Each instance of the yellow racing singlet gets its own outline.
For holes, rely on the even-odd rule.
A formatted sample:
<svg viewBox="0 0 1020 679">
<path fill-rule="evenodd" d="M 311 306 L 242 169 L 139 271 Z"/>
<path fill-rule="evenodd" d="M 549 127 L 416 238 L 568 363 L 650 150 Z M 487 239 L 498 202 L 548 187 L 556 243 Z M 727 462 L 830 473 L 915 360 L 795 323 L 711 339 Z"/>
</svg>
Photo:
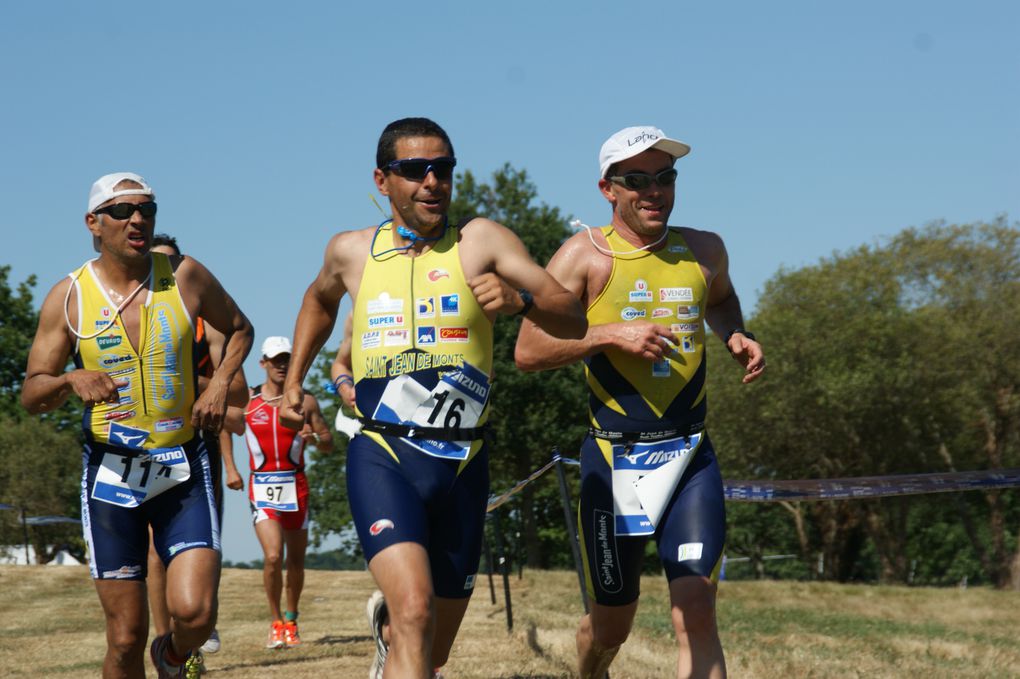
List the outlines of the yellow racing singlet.
<svg viewBox="0 0 1020 679">
<path fill-rule="evenodd" d="M 392 221 L 380 226 L 366 262 L 353 312 L 352 365 L 358 416 L 381 422 L 430 428 L 463 429 L 479 427 L 487 420 L 493 345 L 493 326 L 467 284 L 460 261 L 458 242 L 460 229 L 451 225 L 429 251 L 413 258 L 392 249 Z M 462 442 L 426 441 L 419 438 L 401 438 L 408 445 L 434 457 L 467 461 L 481 448 L 482 439 Z M 376 432 L 364 432 L 393 455 L 384 438 Z"/>
<path fill-rule="evenodd" d="M 127 381 L 126 385 L 119 388 L 120 402 L 98 404 L 85 410 L 83 424 L 86 436 L 92 440 L 130 448 L 160 448 L 180 445 L 190 440 L 196 434 L 190 420 L 196 393 L 196 370 L 193 357 L 194 333 L 193 323 L 180 295 L 168 256 L 152 252 L 152 267 L 148 283 L 149 291 L 140 311 L 139 348 L 133 347 L 126 334 L 116 306 L 106 294 L 90 261 L 71 274 L 78 302 L 78 334 L 87 337 L 104 328 L 100 335 L 76 341 L 74 361 L 79 368 L 106 372 L 114 381 Z"/>
<path fill-rule="evenodd" d="M 586 311 L 590 325 L 620 322 L 649 321 L 671 329 L 679 343 L 663 360 L 653 362 L 613 348 L 584 359 L 589 394 L 591 425 L 601 430 L 636 433 L 661 431 L 674 428 L 695 431 L 703 426 L 706 410 L 704 344 L 705 339 L 704 318 L 707 295 L 707 286 L 702 270 L 677 228 L 670 228 L 666 243 L 657 250 L 615 255 L 608 283 Z M 610 226 L 601 229 L 612 252 L 627 253 L 635 249 Z"/>
</svg>

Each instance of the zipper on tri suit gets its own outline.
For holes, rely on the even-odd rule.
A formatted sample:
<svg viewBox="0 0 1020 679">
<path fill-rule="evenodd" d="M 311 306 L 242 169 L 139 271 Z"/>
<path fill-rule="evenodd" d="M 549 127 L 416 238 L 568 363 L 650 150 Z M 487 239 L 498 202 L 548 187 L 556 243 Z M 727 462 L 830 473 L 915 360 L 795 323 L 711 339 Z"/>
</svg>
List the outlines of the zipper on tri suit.
<svg viewBox="0 0 1020 679">
<path fill-rule="evenodd" d="M 147 406 L 147 402 L 145 386 L 144 361 L 140 354 L 138 358 L 139 364 L 139 381 L 141 392 L 141 401 L 144 415 L 148 415 Z"/>
<path fill-rule="evenodd" d="M 410 292 L 410 305 L 409 309 L 411 321 L 411 328 L 412 350 L 417 350 L 417 330 L 416 326 L 417 304 L 417 300 L 415 296 L 414 281 L 415 283 L 415 261 L 418 257 L 411 257 Z"/>
</svg>

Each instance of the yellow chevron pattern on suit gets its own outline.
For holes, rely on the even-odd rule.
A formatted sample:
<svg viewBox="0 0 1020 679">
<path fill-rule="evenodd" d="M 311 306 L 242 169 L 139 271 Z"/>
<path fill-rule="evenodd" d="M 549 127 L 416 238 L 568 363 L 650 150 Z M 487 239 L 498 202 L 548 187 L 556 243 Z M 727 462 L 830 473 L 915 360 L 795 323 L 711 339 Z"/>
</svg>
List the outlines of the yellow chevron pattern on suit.
<svg viewBox="0 0 1020 679">
<path fill-rule="evenodd" d="M 644 432 L 703 423 L 705 412 L 704 316 L 707 297 L 707 284 L 701 268 L 679 230 L 671 227 L 664 245 L 653 251 L 632 252 L 635 246 L 625 240 L 610 225 L 600 229 L 612 251 L 619 254 L 614 255 L 610 277 L 605 287 L 589 306 L 587 316 L 591 325 L 621 322 L 648 321 L 671 329 L 679 341 L 663 360 L 653 362 L 613 348 L 584 359 L 589 395 L 589 406 L 592 425 L 600 429 L 630 432 Z"/>
</svg>

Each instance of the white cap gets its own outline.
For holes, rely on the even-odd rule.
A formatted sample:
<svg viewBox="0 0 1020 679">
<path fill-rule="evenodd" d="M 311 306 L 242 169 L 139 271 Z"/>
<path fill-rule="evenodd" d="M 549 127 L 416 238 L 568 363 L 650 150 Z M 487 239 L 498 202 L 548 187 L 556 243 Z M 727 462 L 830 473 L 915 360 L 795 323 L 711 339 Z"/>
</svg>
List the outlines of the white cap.
<svg viewBox="0 0 1020 679">
<path fill-rule="evenodd" d="M 600 176 L 604 179 L 610 167 L 614 164 L 632 157 L 652 148 L 661 150 L 672 156 L 674 160 L 684 156 L 691 150 L 690 146 L 680 141 L 667 138 L 661 129 L 651 126 L 638 126 L 625 128 L 615 133 L 602 145 L 599 156 Z"/>
<path fill-rule="evenodd" d="M 263 357 L 268 358 L 273 358 L 284 353 L 288 354 L 292 353 L 292 347 L 289 338 L 278 336 L 268 337 L 263 343 L 261 350 Z"/>
<path fill-rule="evenodd" d="M 128 172 L 122 172 L 105 175 L 96 180 L 90 190 L 88 202 L 88 212 L 91 213 L 102 204 L 116 197 L 127 195 L 143 195 L 150 196 L 155 200 L 155 195 L 152 189 L 141 176 Z M 129 180 L 138 184 L 141 188 L 128 188 L 113 190 L 123 180 Z"/>
</svg>

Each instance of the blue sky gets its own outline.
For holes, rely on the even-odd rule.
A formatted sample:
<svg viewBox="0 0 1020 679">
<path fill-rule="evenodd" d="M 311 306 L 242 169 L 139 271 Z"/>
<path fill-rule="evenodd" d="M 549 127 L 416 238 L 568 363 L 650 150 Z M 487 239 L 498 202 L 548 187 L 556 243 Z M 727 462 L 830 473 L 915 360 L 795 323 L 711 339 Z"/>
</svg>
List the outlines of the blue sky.
<svg viewBox="0 0 1020 679">
<path fill-rule="evenodd" d="M 448 130 L 462 168 L 484 179 L 505 162 L 528 171 L 544 201 L 593 225 L 607 223 L 610 213 L 596 186 L 598 146 L 621 126 L 653 123 L 694 148 L 681 162 L 674 223 L 718 231 L 728 244 L 733 278 L 747 310 L 752 310 L 764 282 L 781 267 L 795 267 L 939 218 L 961 223 L 1020 215 L 1020 6 L 1004 1 L 637 3 L 473 3 L 208 2 L 142 3 L 35 0 L 0 7 L 0 202 L 0 220 L 14 282 L 38 274 L 40 299 L 59 277 L 93 255 L 83 221 L 89 184 L 101 174 L 129 169 L 150 180 L 161 203 L 157 229 L 177 235 L 184 249 L 215 272 L 255 323 L 258 343 L 269 334 L 291 334 L 301 295 L 321 263 L 323 247 L 333 232 L 377 223 L 381 215 L 369 199 L 376 138 L 388 121 L 410 115 L 429 115 Z M 240 497 L 227 507 L 226 559 L 247 560 L 260 555 Z M 245 365 L 252 382 L 263 377 L 254 358 Z"/>
</svg>

